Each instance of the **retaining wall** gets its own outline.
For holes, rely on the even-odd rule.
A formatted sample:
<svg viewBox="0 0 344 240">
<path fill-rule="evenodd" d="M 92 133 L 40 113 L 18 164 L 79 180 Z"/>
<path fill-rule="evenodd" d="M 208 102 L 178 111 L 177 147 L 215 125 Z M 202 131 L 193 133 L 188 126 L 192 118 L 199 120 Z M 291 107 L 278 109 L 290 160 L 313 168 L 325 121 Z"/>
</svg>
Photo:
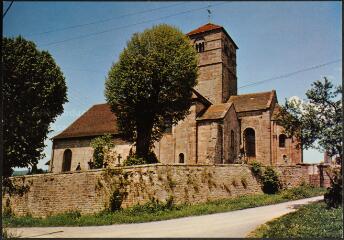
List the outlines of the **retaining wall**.
<svg viewBox="0 0 344 240">
<path fill-rule="evenodd" d="M 252 174 L 249 166 L 240 164 L 208 165 L 168 165 L 157 164 L 132 167 L 119 167 L 112 169 L 62 173 L 53 173 L 15 177 L 11 178 L 14 184 L 28 189 L 24 194 L 5 194 L 2 198 L 3 208 L 11 209 L 14 214 L 20 216 L 29 214 L 36 217 L 42 217 L 70 211 L 79 211 L 83 214 L 97 213 L 119 203 L 124 208 L 139 204 L 143 204 L 153 199 L 163 202 L 173 198 L 174 203 L 197 203 L 249 194 L 262 194 L 260 185 Z M 297 166 L 276 167 L 280 174 L 285 187 L 297 186 L 303 182 L 309 183 L 308 175 L 303 179 L 305 167 Z"/>
</svg>

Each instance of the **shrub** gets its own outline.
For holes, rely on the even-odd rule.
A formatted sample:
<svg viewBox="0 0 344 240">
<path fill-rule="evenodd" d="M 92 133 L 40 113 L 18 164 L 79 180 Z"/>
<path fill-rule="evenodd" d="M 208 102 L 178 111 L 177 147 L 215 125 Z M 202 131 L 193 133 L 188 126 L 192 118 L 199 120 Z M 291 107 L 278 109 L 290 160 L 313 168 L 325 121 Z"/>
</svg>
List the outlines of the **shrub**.
<svg viewBox="0 0 344 240">
<path fill-rule="evenodd" d="M 123 163 L 124 166 L 141 165 L 145 164 L 149 164 L 158 163 L 159 162 L 154 152 L 153 151 L 149 152 L 149 153 L 146 159 L 142 158 L 139 157 L 130 150 L 129 154 L 127 158 Z"/>
<path fill-rule="evenodd" d="M 110 202 L 109 209 L 111 212 L 120 210 L 121 209 L 121 205 L 123 200 L 123 193 L 120 192 L 119 189 L 115 189 L 115 190 L 110 198 Z"/>
<path fill-rule="evenodd" d="M 264 193 L 271 194 L 278 192 L 281 187 L 281 184 L 279 180 L 278 174 L 272 167 L 268 166 L 265 170 L 262 176 L 263 190 Z"/>
<path fill-rule="evenodd" d="M 141 165 L 145 164 L 145 162 L 143 158 L 139 158 L 135 155 L 133 156 L 128 156 L 126 160 L 123 163 L 124 166 Z"/>
<path fill-rule="evenodd" d="M 339 169 L 331 169 L 333 170 L 326 171 L 327 175 L 330 177 L 331 185 L 327 190 L 327 191 L 324 195 L 324 199 L 326 204 L 328 208 L 337 208 L 342 205 L 342 193 L 343 189 L 342 184 L 342 176 Z"/>
<path fill-rule="evenodd" d="M 109 153 L 110 149 L 114 147 L 113 138 L 111 134 L 107 134 L 93 139 L 90 144 L 93 149 L 94 149 L 93 156 L 94 161 L 92 165 L 92 167 L 97 168 L 102 168 L 103 166 L 106 155 Z"/>
<path fill-rule="evenodd" d="M 67 212 L 66 215 L 68 218 L 75 220 L 81 217 L 81 215 L 80 211 L 69 211 L 71 212 Z"/>
<path fill-rule="evenodd" d="M 173 196 L 170 195 L 166 200 L 166 202 L 164 203 L 159 202 L 158 200 L 153 198 L 148 202 L 142 205 L 140 205 L 138 204 L 126 210 L 132 214 L 152 213 L 154 213 L 162 211 L 166 211 L 174 209 L 174 207 Z"/>
<path fill-rule="evenodd" d="M 312 193 L 308 190 L 312 188 L 311 187 L 303 186 L 299 186 L 301 187 L 291 188 L 293 189 L 288 189 L 284 191 L 282 191 L 281 196 L 283 199 L 294 200 L 302 198 L 307 198 L 312 196 Z"/>
<path fill-rule="evenodd" d="M 263 176 L 262 175 L 262 166 L 260 162 L 254 161 L 251 164 L 251 170 L 254 175 L 254 176 L 259 177 Z"/>
</svg>

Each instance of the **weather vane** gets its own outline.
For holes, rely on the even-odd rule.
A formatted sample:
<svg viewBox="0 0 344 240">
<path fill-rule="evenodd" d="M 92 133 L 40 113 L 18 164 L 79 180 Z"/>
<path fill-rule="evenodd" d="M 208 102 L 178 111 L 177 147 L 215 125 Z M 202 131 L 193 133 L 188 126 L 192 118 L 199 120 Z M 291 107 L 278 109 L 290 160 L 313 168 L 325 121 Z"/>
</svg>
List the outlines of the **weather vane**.
<svg viewBox="0 0 344 240">
<path fill-rule="evenodd" d="M 208 5 L 208 9 L 207 7 L 208 15 L 208 23 L 210 23 L 211 17 L 211 12 L 210 7 L 211 7 L 209 3 Z"/>
</svg>

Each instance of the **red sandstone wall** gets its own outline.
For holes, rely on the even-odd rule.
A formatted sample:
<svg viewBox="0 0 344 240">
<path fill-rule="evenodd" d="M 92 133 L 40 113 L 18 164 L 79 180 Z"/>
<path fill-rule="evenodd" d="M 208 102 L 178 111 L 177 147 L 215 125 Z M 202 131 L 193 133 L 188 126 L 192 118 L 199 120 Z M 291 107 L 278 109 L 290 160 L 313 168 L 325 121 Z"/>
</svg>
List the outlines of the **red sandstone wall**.
<svg viewBox="0 0 344 240">
<path fill-rule="evenodd" d="M 129 207 L 139 203 L 142 204 L 153 199 L 163 202 L 172 196 L 175 203 L 197 203 L 243 195 L 262 193 L 260 186 L 256 179 L 252 174 L 249 166 L 240 164 L 220 165 L 164 165 L 158 164 L 133 167 L 119 167 L 112 170 L 94 170 L 81 172 L 58 174 L 44 174 L 11 178 L 16 186 L 28 186 L 29 190 L 22 195 L 11 195 L 5 194 L 2 199 L 3 207 L 10 207 L 15 215 L 21 215 L 44 216 L 71 211 L 79 211 L 83 214 L 100 212 L 109 206 L 110 199 L 116 189 L 123 193 L 122 207 Z M 280 166 L 279 170 L 286 187 L 298 186 L 305 168 L 294 166 L 290 167 Z"/>
<path fill-rule="evenodd" d="M 252 162 L 254 160 L 260 162 L 264 165 L 271 165 L 271 147 L 270 142 L 271 136 L 270 127 L 271 129 L 270 118 L 270 112 L 268 111 L 264 112 L 260 111 L 253 112 L 239 113 L 238 115 L 241 122 L 241 147 L 243 147 L 243 134 L 246 128 L 251 128 L 255 130 L 256 150 L 256 156 L 248 158 L 248 162 Z"/>
</svg>

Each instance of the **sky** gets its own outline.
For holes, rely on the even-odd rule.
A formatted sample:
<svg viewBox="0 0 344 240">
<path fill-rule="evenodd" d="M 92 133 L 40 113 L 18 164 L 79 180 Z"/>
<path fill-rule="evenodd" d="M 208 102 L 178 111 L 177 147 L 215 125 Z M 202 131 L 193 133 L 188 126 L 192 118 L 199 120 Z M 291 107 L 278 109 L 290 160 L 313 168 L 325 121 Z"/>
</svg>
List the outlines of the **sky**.
<svg viewBox="0 0 344 240">
<path fill-rule="evenodd" d="M 3 35 L 7 37 L 15 37 L 19 35 L 35 43 L 38 49 L 49 51 L 61 69 L 66 79 L 69 102 L 64 105 L 64 111 L 51 126 L 50 138 L 62 131 L 94 104 L 104 103 L 104 85 L 107 74 L 112 64 L 118 60 L 119 55 L 135 32 L 140 32 L 157 24 L 165 23 L 179 28 L 182 32 L 187 33 L 207 23 L 209 19 L 207 8 L 211 9 L 210 22 L 223 26 L 238 46 L 237 61 L 238 94 L 276 90 L 279 103 L 283 104 L 286 98 L 296 96 L 305 100 L 305 93 L 314 81 L 319 80 L 326 76 L 336 85 L 342 84 L 342 10 L 341 2 L 317 2 L 313 1 L 303 2 L 209 2 L 205 1 L 199 2 L 86 2 L 19 2 L 15 1 L 7 13 L 3 21 Z M 304 155 L 304 162 L 318 162 L 323 159 L 323 154 L 315 150 L 305 150 Z M 39 167 L 46 169 L 45 163 L 51 158 L 51 140 L 47 138 L 45 151 L 46 157 L 39 162 Z M 249 84 L 280 76 L 284 77 L 249 86 Z M 5 2 L 3 9 L 7 8 L 10 2 Z M 306 69 L 310 70 L 297 72 Z"/>
</svg>

